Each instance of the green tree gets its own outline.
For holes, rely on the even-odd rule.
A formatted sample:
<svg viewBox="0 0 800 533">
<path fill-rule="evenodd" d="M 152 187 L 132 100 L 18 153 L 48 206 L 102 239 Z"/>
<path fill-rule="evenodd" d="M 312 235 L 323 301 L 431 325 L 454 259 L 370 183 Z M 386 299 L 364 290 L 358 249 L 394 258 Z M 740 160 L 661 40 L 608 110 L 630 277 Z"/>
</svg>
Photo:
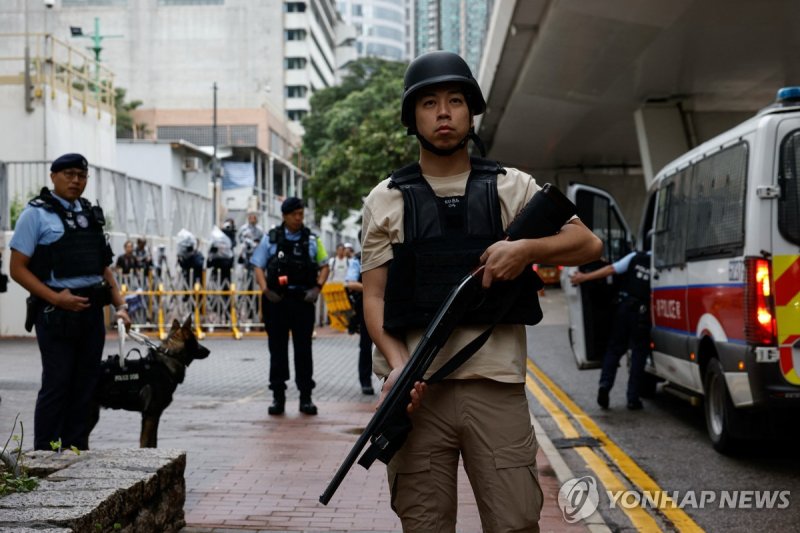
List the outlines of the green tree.
<svg viewBox="0 0 800 533">
<path fill-rule="evenodd" d="M 142 100 L 135 100 L 128 102 L 125 101 L 126 93 L 126 89 L 119 87 L 115 87 L 115 94 L 116 122 L 116 133 L 118 138 L 134 138 L 134 128 L 143 133 L 143 125 L 135 125 L 131 112 L 143 104 Z"/>
<path fill-rule="evenodd" d="M 308 190 L 316 202 L 318 217 L 332 211 L 337 221 L 343 221 L 352 209 L 359 209 L 369 191 L 392 171 L 416 159 L 417 145 L 413 137 L 408 137 L 400 121 L 400 104 L 403 88 L 403 80 L 406 64 L 373 58 L 362 58 L 353 63 L 341 85 L 317 91 L 311 98 L 311 111 L 303 120 L 304 129 L 303 156 L 313 164 Z"/>
</svg>

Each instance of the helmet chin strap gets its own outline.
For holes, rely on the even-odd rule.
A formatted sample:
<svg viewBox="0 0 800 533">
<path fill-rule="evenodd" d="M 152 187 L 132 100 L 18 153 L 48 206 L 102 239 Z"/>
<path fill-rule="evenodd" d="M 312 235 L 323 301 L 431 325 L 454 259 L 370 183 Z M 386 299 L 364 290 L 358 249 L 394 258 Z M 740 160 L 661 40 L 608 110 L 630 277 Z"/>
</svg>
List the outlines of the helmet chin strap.
<svg viewBox="0 0 800 533">
<path fill-rule="evenodd" d="M 414 132 L 414 134 L 424 149 L 438 156 L 449 156 L 466 147 L 469 140 L 472 139 L 479 151 L 482 157 L 485 157 L 486 153 L 485 147 L 482 141 L 475 132 L 474 128 L 470 128 L 469 132 L 459 143 L 452 147 L 447 149 L 442 149 L 435 146 L 418 132 Z"/>
</svg>

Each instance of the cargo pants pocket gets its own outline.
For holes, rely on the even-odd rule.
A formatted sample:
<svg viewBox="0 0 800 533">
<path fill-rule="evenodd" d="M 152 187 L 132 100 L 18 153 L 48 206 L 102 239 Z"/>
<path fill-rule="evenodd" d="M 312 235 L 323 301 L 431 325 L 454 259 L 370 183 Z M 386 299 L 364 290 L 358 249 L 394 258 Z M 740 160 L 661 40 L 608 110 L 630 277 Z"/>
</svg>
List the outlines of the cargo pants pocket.
<svg viewBox="0 0 800 533">
<path fill-rule="evenodd" d="M 432 480 L 431 458 L 429 453 L 404 453 L 402 451 L 394 457 L 388 468 L 389 485 L 391 494 L 391 507 L 401 520 L 404 532 L 432 532 L 447 531 L 443 528 L 439 517 L 442 511 L 438 507 L 438 500 Z"/>
<path fill-rule="evenodd" d="M 497 489 L 482 497 L 492 511 L 490 523 L 484 523 L 484 531 L 499 533 L 518 532 L 539 532 L 538 523 L 543 503 L 543 493 L 539 484 L 536 463 L 536 454 L 538 447 L 532 430 L 529 437 L 523 442 L 496 449 L 493 453 L 497 477 L 495 481 Z"/>
</svg>

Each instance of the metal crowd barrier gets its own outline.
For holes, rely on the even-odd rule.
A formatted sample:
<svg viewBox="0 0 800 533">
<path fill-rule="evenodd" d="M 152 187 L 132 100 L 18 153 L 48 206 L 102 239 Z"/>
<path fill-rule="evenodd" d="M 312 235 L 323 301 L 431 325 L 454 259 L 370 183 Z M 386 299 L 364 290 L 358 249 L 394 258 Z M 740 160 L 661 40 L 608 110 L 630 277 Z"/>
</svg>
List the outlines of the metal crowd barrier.
<svg viewBox="0 0 800 533">
<path fill-rule="evenodd" d="M 117 280 L 122 294 L 128 304 L 133 330 L 139 332 L 143 330 L 156 331 L 160 339 L 165 339 L 173 319 L 181 320 L 191 313 L 197 337 L 202 338 L 210 334 L 230 335 L 237 339 L 252 333 L 263 333 L 261 291 L 256 288 L 251 272 L 245 270 L 242 274 L 233 277 L 231 281 L 220 279 L 219 271 L 215 277 L 210 270 L 204 271 L 198 279 L 184 277 L 182 273 L 160 276 L 151 272 L 146 274 L 141 272 L 124 275 L 118 273 Z"/>
</svg>

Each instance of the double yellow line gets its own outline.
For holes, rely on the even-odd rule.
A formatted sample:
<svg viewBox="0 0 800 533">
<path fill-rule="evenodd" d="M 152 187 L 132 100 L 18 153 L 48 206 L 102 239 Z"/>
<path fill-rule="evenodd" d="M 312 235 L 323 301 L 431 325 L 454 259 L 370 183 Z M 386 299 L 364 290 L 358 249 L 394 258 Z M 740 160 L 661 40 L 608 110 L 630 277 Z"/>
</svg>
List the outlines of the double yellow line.
<svg viewBox="0 0 800 533">
<path fill-rule="evenodd" d="M 598 447 L 617 467 L 620 472 L 634 488 L 644 492 L 663 493 L 663 489 L 605 434 L 595 422 L 560 388 L 529 359 L 527 365 L 529 373 L 526 377 L 526 386 L 547 411 L 553 419 L 565 438 L 580 438 L 581 433 L 572 422 L 573 418 L 586 434 L 600 442 Z M 580 455 L 608 491 L 624 491 L 630 488 L 623 479 L 612 470 L 607 460 L 591 447 L 578 446 L 573 449 Z M 679 532 L 702 532 L 703 530 L 681 509 L 674 507 L 675 503 L 668 498 L 664 498 L 658 510 Z M 634 506 L 620 505 L 619 508 L 626 514 L 633 525 L 639 531 L 662 531 L 657 522 L 645 509 L 638 505 Z"/>
</svg>

